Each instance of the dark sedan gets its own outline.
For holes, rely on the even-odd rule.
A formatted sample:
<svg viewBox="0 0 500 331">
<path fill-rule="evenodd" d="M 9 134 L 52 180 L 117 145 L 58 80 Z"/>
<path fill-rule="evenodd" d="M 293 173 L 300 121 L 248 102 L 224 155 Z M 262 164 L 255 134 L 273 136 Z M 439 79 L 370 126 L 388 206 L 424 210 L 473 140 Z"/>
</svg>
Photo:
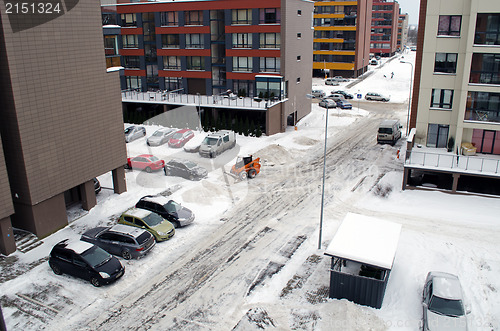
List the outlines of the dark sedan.
<svg viewBox="0 0 500 331">
<path fill-rule="evenodd" d="M 111 254 L 121 256 L 125 259 L 138 258 L 148 253 L 156 244 L 155 240 L 152 234 L 142 229 L 120 224 L 118 224 L 111 227 L 99 227 L 88 230 L 81 236 L 81 240 L 97 245 Z"/>
<path fill-rule="evenodd" d="M 353 99 L 354 97 L 353 95 L 341 90 L 336 91 L 332 92 L 332 94 L 339 94 L 343 95 L 345 99 Z"/>
<path fill-rule="evenodd" d="M 190 224 L 194 221 L 195 216 L 193 212 L 189 209 L 180 205 L 176 202 L 162 196 L 145 196 L 139 200 L 135 207 L 148 210 L 157 213 L 165 219 L 172 223 L 176 227 L 181 227 Z"/>
<path fill-rule="evenodd" d="M 336 101 L 337 108 L 338 107 L 342 109 L 352 109 L 352 104 L 344 100 L 340 100 Z"/>
<path fill-rule="evenodd" d="M 60 275 L 64 273 L 70 275 L 86 280 L 90 281 L 92 285 L 98 287 L 102 285 L 111 283 L 123 276 L 125 269 L 117 258 L 112 256 L 101 248 L 90 243 L 82 241 L 75 241 L 63 240 L 54 246 L 50 254 L 48 263 L 55 274 Z"/>
<path fill-rule="evenodd" d="M 208 171 L 204 168 L 199 166 L 195 163 L 191 161 L 177 159 L 173 159 L 165 164 L 164 168 L 164 172 L 166 176 L 177 176 L 185 178 L 191 180 L 200 180 L 208 175 Z"/>
</svg>

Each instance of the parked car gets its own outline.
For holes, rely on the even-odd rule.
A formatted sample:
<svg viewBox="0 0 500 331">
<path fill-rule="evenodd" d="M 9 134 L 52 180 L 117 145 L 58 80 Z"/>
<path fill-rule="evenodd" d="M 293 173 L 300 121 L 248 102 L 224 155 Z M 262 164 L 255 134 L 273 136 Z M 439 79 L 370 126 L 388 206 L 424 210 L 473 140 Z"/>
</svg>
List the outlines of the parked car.
<svg viewBox="0 0 500 331">
<path fill-rule="evenodd" d="M 325 108 L 335 108 L 336 106 L 336 101 L 332 99 L 324 98 L 326 99 L 322 99 L 319 103 L 319 106 Z"/>
<path fill-rule="evenodd" d="M 382 95 L 381 94 L 372 92 L 369 92 L 365 94 L 365 99 L 368 100 L 372 100 L 388 102 L 390 99 L 389 97 Z"/>
<path fill-rule="evenodd" d="M 325 93 L 323 90 L 312 90 L 312 96 L 316 98 L 324 98 L 326 94 Z"/>
<path fill-rule="evenodd" d="M 143 154 L 132 158 L 128 158 L 126 168 L 131 169 L 139 169 L 144 170 L 149 173 L 155 171 L 162 169 L 164 166 L 164 161 L 160 159 L 155 156 L 148 154 Z"/>
<path fill-rule="evenodd" d="M 345 99 L 344 95 L 335 93 L 333 93 L 327 96 L 328 99 L 331 99 L 335 101 L 341 100 L 345 100 Z"/>
<path fill-rule="evenodd" d="M 471 311 L 464 306 L 462 289 L 458 277 L 452 274 L 441 272 L 429 272 L 426 279 L 423 292 L 423 330 L 467 330 L 467 315 Z"/>
<path fill-rule="evenodd" d="M 126 143 L 130 142 L 143 137 L 146 135 L 146 131 L 144 127 L 132 125 L 132 126 L 127 127 L 124 132 L 125 134 L 125 139 Z"/>
<path fill-rule="evenodd" d="M 336 80 L 332 78 L 328 78 L 326 79 L 325 80 L 325 85 L 329 85 L 336 86 L 341 84 Z"/>
<path fill-rule="evenodd" d="M 95 194 L 97 195 L 101 190 L 101 186 L 99 180 L 97 178 L 93 178 L 94 186 Z"/>
<path fill-rule="evenodd" d="M 402 135 L 401 130 L 402 126 L 398 120 L 383 120 L 379 125 L 377 136 L 377 143 L 389 143 L 393 145 L 400 139 Z"/>
<path fill-rule="evenodd" d="M 347 82 L 350 80 L 341 76 L 336 76 L 334 77 L 333 78 L 333 79 L 338 81 L 339 82 Z"/>
<path fill-rule="evenodd" d="M 169 239 L 173 237 L 175 233 L 175 229 L 173 225 L 167 220 L 162 217 L 156 213 L 148 210 L 136 208 L 131 208 L 122 214 L 119 219 L 118 223 L 132 226 L 144 229 L 151 233 L 155 238 L 156 241 L 164 241 Z"/>
<path fill-rule="evenodd" d="M 191 130 L 187 129 L 181 129 L 174 133 L 171 137 L 168 142 L 168 146 L 171 147 L 180 148 L 184 146 L 188 141 L 194 137 L 194 133 Z"/>
<path fill-rule="evenodd" d="M 207 176 L 208 172 L 205 168 L 199 166 L 195 163 L 191 161 L 178 159 L 172 159 L 165 164 L 164 168 L 164 172 L 166 176 L 177 176 L 185 178 L 191 180 L 199 180 Z"/>
<path fill-rule="evenodd" d="M 168 142 L 171 137 L 175 132 L 177 130 L 170 128 L 163 128 L 154 132 L 152 136 L 148 137 L 147 141 L 147 145 L 150 146 L 157 146 L 162 145 Z"/>
<path fill-rule="evenodd" d="M 381 56 L 377 55 L 375 57 L 376 60 L 380 60 L 381 58 Z"/>
<path fill-rule="evenodd" d="M 101 248 L 90 243 L 82 241 L 70 241 L 67 239 L 60 242 L 54 246 L 50 254 L 48 262 L 54 273 L 58 275 L 65 274 L 71 275 L 91 282 L 91 284 L 97 287 L 111 283 L 123 276 L 125 269 L 117 258 L 112 256 Z"/>
<path fill-rule="evenodd" d="M 147 254 L 156 244 L 155 240 L 152 234 L 145 230 L 122 224 L 117 224 L 111 227 L 98 227 L 88 230 L 81 235 L 81 240 L 91 243 L 103 249 L 109 253 L 114 255 L 121 256 L 125 259 L 138 258 Z"/>
<path fill-rule="evenodd" d="M 336 106 L 342 109 L 352 109 L 352 104 L 344 100 L 339 100 L 337 101 L 336 102 Z"/>
<path fill-rule="evenodd" d="M 332 94 L 339 94 L 343 95 L 345 99 L 353 99 L 354 97 L 353 95 L 341 90 L 337 90 L 339 91 L 333 91 Z"/>
<path fill-rule="evenodd" d="M 194 213 L 189 209 L 180 205 L 180 204 L 163 196 L 153 196 L 149 195 L 140 199 L 134 207 L 151 211 L 157 213 L 165 219 L 172 223 L 176 227 L 182 227 L 192 223 L 194 221 L 195 217 Z"/>
<path fill-rule="evenodd" d="M 200 156 L 213 158 L 227 150 L 235 147 L 236 143 L 236 134 L 232 131 L 226 130 L 222 130 L 214 133 L 208 134 L 202 142 L 199 148 L 199 154 Z"/>
<path fill-rule="evenodd" d="M 374 58 L 370 60 L 370 65 L 378 65 L 378 61 Z"/>
</svg>

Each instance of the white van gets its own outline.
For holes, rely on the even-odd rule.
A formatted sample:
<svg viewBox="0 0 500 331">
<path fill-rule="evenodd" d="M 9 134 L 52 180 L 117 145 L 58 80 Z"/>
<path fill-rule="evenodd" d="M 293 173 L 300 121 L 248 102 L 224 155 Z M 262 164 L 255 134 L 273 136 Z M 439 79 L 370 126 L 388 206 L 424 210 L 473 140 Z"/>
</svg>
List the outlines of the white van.
<svg viewBox="0 0 500 331">
<path fill-rule="evenodd" d="M 222 130 L 215 133 L 208 134 L 205 138 L 201 144 L 199 148 L 199 152 L 200 156 L 213 158 L 222 153 L 226 150 L 233 148 L 236 144 L 236 134 L 232 131 L 226 130 Z"/>
<path fill-rule="evenodd" d="M 337 79 L 333 78 L 327 78 L 325 81 L 325 85 L 329 85 L 336 86 L 340 85 L 339 81 Z"/>
<path fill-rule="evenodd" d="M 402 135 L 401 130 L 402 126 L 398 120 L 384 120 L 380 123 L 377 135 L 377 143 L 389 143 L 394 146 L 396 142 L 400 139 Z"/>
</svg>

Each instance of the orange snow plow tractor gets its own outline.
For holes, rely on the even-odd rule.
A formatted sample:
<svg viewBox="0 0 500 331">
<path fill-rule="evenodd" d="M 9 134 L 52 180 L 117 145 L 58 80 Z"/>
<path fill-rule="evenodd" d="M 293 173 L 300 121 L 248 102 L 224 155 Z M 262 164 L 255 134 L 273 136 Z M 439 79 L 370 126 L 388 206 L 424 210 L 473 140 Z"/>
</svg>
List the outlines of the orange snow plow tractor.
<svg viewBox="0 0 500 331">
<path fill-rule="evenodd" d="M 232 166 L 230 173 L 236 177 L 240 179 L 250 178 L 254 178 L 260 171 L 261 166 L 260 163 L 260 158 L 253 159 L 253 155 L 246 157 L 237 157 L 236 164 Z"/>
</svg>

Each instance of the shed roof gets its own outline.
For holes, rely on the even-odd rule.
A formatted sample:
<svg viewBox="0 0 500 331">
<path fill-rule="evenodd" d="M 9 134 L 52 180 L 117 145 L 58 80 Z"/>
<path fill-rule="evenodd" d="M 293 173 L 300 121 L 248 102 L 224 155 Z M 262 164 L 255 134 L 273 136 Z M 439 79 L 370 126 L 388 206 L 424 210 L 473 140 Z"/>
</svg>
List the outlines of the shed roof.
<svg viewBox="0 0 500 331">
<path fill-rule="evenodd" d="M 401 224 L 383 220 L 358 214 L 348 213 L 337 231 L 333 239 L 325 251 L 325 255 L 333 256 L 341 258 L 387 269 L 391 269 L 393 264 L 401 229 Z"/>
</svg>

